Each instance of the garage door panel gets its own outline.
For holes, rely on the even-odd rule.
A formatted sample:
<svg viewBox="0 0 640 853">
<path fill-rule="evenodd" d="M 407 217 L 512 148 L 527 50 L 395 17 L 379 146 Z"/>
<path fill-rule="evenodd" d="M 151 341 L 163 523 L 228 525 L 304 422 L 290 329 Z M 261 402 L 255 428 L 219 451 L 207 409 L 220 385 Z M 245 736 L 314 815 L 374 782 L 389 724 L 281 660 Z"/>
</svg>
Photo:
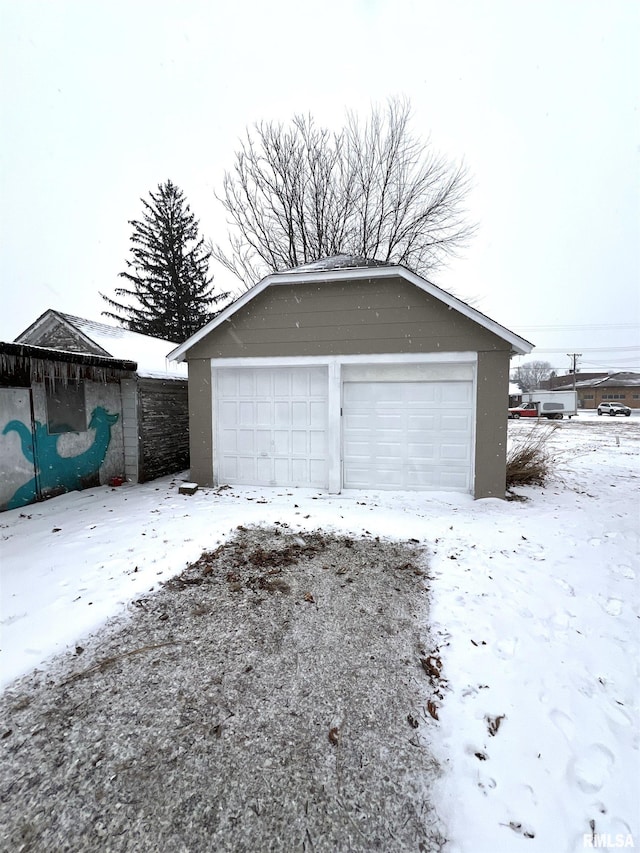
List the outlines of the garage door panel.
<svg viewBox="0 0 640 853">
<path fill-rule="evenodd" d="M 238 423 L 238 407 L 236 402 L 225 400 L 218 405 L 218 421 L 223 427 L 230 424 L 234 426 Z"/>
<path fill-rule="evenodd" d="M 394 429 L 399 431 L 403 429 L 404 421 L 404 416 L 398 412 L 388 412 L 380 411 L 375 414 L 375 425 L 376 429 Z"/>
<path fill-rule="evenodd" d="M 375 456 L 378 463 L 396 464 L 403 459 L 403 449 L 400 443 L 381 442 L 376 444 L 375 451 Z"/>
<path fill-rule="evenodd" d="M 418 414 L 411 412 L 407 413 L 406 421 L 408 429 L 424 432 L 437 430 L 439 427 L 439 415 L 423 413 Z"/>
<path fill-rule="evenodd" d="M 305 431 L 296 430 L 291 432 L 291 440 L 292 444 L 291 449 L 292 454 L 306 456 L 309 452 L 309 434 Z"/>
<path fill-rule="evenodd" d="M 309 463 L 309 482 L 314 483 L 319 483 L 327 479 L 326 469 L 326 459 L 315 460 L 311 459 Z"/>
<path fill-rule="evenodd" d="M 327 374 L 325 369 L 321 368 L 316 368 L 308 370 L 309 385 L 308 392 L 310 397 L 316 397 L 325 398 L 327 390 Z"/>
<path fill-rule="evenodd" d="M 222 395 L 234 397 L 238 395 L 238 380 L 236 375 L 226 374 L 224 376 L 220 376 L 219 381 L 219 390 Z"/>
<path fill-rule="evenodd" d="M 219 432 L 219 438 L 221 449 L 232 452 L 237 452 L 237 430 L 225 430 L 221 429 Z"/>
<path fill-rule="evenodd" d="M 309 452 L 312 458 L 319 462 L 318 457 L 321 457 L 322 460 L 326 459 L 327 449 L 327 437 L 325 431 L 313 430 L 308 432 L 309 444 Z"/>
<path fill-rule="evenodd" d="M 269 401 L 263 401 L 257 400 L 255 403 L 255 424 L 268 426 L 272 424 L 273 420 L 273 404 Z M 247 417 L 244 422 L 252 422 L 251 414 L 247 414 Z M 252 410 L 248 408 L 244 410 L 248 413 Z"/>
<path fill-rule="evenodd" d="M 309 378 L 307 373 L 297 372 L 291 375 L 291 393 L 296 396 L 307 397 L 309 393 Z"/>
<path fill-rule="evenodd" d="M 463 473 L 459 472 L 444 470 L 446 471 L 441 472 L 439 480 L 439 487 L 447 490 L 462 491 L 468 491 L 469 488 L 467 478 Z"/>
<path fill-rule="evenodd" d="M 290 392 L 289 370 L 285 368 L 280 368 L 272 370 L 272 384 L 267 393 L 272 393 L 278 396 L 288 396 Z M 266 371 L 261 371 L 260 376 L 266 378 Z"/>
<path fill-rule="evenodd" d="M 438 481 L 436 473 L 433 469 L 420 469 L 416 468 L 408 471 L 406 477 L 406 488 L 414 490 L 421 490 L 436 489 L 440 486 L 437 485 Z"/>
<path fill-rule="evenodd" d="M 260 443 L 260 437 L 256 435 L 254 430 L 237 430 L 236 435 L 237 451 L 241 454 L 252 454 L 259 451 L 259 447 L 255 446 Z"/>
<path fill-rule="evenodd" d="M 421 461 L 433 461 L 436 457 L 436 450 L 434 445 L 429 443 L 408 443 L 408 454 L 413 464 L 417 464 Z"/>
<path fill-rule="evenodd" d="M 343 422 L 345 427 L 349 430 L 365 429 L 368 430 L 369 428 L 370 417 L 365 412 L 359 413 L 352 412 L 345 409 L 344 410 Z"/>
<path fill-rule="evenodd" d="M 291 478 L 295 481 L 307 481 L 309 476 L 308 467 L 308 461 L 305 459 L 291 459 Z"/>
<path fill-rule="evenodd" d="M 395 382 L 344 382 L 343 391 L 343 485 L 347 488 L 449 489 L 469 492 L 471 485 L 473 402 L 473 386 L 471 381 Z"/>
<path fill-rule="evenodd" d="M 440 447 L 440 456 L 442 459 L 446 459 L 468 461 L 469 457 L 469 453 L 467 448 L 459 444 L 442 444 Z"/>
<path fill-rule="evenodd" d="M 471 405 L 471 383 L 459 382 L 453 382 L 451 383 L 441 383 L 441 392 L 440 396 L 441 402 L 448 404 L 457 403 L 467 405 Z"/>
<path fill-rule="evenodd" d="M 255 380 L 254 376 L 248 373 L 240 372 L 237 375 L 236 386 L 237 384 L 237 392 L 230 391 L 233 393 L 237 393 L 239 396 L 253 398 L 256 394 Z"/>
<path fill-rule="evenodd" d="M 290 404 L 288 401 L 276 400 L 273 404 L 273 417 L 272 422 L 274 426 L 281 427 L 286 427 L 290 425 Z"/>
<path fill-rule="evenodd" d="M 377 473 L 376 479 L 380 484 L 379 488 L 401 489 L 403 486 L 401 473 L 398 469 L 397 465 L 393 466 L 379 466 Z"/>
<path fill-rule="evenodd" d="M 394 489 L 399 489 L 403 487 L 401 475 L 396 465 L 378 465 L 374 472 L 369 466 L 361 465 L 363 466 L 352 465 L 345 471 L 344 488 L 361 488 L 366 489 L 371 488 Z"/>
<path fill-rule="evenodd" d="M 288 456 L 291 452 L 290 440 L 291 438 L 289 430 L 272 430 L 274 431 L 265 433 L 267 440 L 261 448 L 262 453 L 277 456 Z"/>
<path fill-rule="evenodd" d="M 237 403 L 236 410 L 237 414 L 233 414 L 233 410 L 229 409 L 229 414 L 233 420 L 224 422 L 226 427 L 233 423 L 238 422 L 241 424 L 245 423 L 249 423 L 253 424 L 256 420 L 254 402 L 241 401 Z"/>
<path fill-rule="evenodd" d="M 295 401 L 291 403 L 291 408 L 290 423 L 293 428 L 306 428 L 309 423 L 309 406 L 308 401 L 304 400 L 300 401 Z"/>
<path fill-rule="evenodd" d="M 224 457 L 222 463 L 221 462 L 220 476 L 226 480 L 235 480 L 238 476 L 238 458 L 234 456 L 235 457 Z"/>
<path fill-rule="evenodd" d="M 375 429 L 376 437 L 376 442 L 382 444 L 392 443 L 397 444 L 401 444 L 403 441 L 405 433 L 400 429 Z"/>
<path fill-rule="evenodd" d="M 244 476 L 248 477 L 250 483 L 262 483 L 272 481 L 274 474 L 274 468 L 273 459 L 266 457 L 256 457 L 247 461 L 247 467 L 242 469 Z"/>
<path fill-rule="evenodd" d="M 328 483 L 327 442 L 327 368 L 284 367 L 280 368 L 225 368 L 217 371 L 216 396 L 213 410 L 217 413 L 216 452 L 218 477 L 228 483 L 266 485 L 292 485 L 326 487 Z"/>
<path fill-rule="evenodd" d="M 308 425 L 313 428 L 325 430 L 327 414 L 327 405 L 326 400 L 320 401 L 315 401 L 313 400 L 309 402 L 308 417 Z"/>
<path fill-rule="evenodd" d="M 442 414 L 440 420 L 440 429 L 445 432 L 447 431 L 462 432 L 466 434 L 470 432 L 471 424 L 471 417 L 467 414 Z"/>
</svg>

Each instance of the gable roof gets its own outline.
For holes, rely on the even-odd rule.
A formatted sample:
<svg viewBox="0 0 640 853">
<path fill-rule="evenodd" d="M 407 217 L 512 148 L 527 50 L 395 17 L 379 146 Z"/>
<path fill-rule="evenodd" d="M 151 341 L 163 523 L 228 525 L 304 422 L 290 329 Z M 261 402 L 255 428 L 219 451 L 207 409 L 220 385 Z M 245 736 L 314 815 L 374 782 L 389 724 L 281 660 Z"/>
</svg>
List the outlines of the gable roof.
<svg viewBox="0 0 640 853">
<path fill-rule="evenodd" d="M 270 274 L 243 294 L 186 341 L 168 354 L 170 360 L 183 361 L 187 352 L 208 334 L 230 318 L 240 309 L 269 287 L 328 281 L 334 282 L 399 276 L 477 323 L 509 343 L 515 354 L 528 354 L 533 348 L 533 344 L 502 326 L 466 303 L 403 266 L 346 255 L 339 255 L 331 258 L 324 259 L 289 270 Z"/>
<path fill-rule="evenodd" d="M 139 376 L 151 378 L 188 378 L 185 365 L 169 365 L 166 352 L 175 347 L 175 342 L 160 339 L 72 315 L 49 309 L 15 339 L 17 343 L 29 343 L 40 333 L 44 333 L 59 323 L 86 344 L 86 350 L 71 348 L 71 351 L 87 351 L 107 357 L 136 362 L 138 366 L 137 372 Z"/>
<path fill-rule="evenodd" d="M 618 372 L 595 378 L 577 380 L 575 384 L 575 388 L 609 388 L 632 387 L 640 387 L 640 374 L 631 372 Z M 573 388 L 573 378 L 565 384 L 557 387 L 564 388 Z"/>
</svg>

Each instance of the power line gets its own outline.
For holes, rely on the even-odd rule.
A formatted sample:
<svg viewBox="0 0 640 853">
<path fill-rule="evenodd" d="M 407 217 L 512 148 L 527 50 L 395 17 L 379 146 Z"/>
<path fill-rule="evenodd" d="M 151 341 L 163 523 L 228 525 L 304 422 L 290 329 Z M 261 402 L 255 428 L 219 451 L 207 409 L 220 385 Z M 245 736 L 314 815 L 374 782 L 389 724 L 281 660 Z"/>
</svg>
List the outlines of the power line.
<svg viewBox="0 0 640 853">
<path fill-rule="evenodd" d="M 521 325 L 513 322 L 511 325 L 523 331 L 557 331 L 586 330 L 632 329 L 640 327 L 640 323 L 602 324 L 590 324 L 544 325 Z"/>
<path fill-rule="evenodd" d="M 599 347 L 587 347 L 583 348 L 584 353 L 595 352 L 631 352 L 640 351 L 640 346 L 636 345 L 630 346 L 621 346 Z M 562 348 L 545 348 L 535 347 L 536 353 L 557 353 L 566 352 L 566 350 Z"/>
<path fill-rule="evenodd" d="M 640 364 L 632 365 L 621 365 L 599 364 L 587 363 L 583 361 L 578 369 L 577 376 L 579 381 L 581 374 L 594 373 L 610 374 L 619 372 L 628 373 L 640 372 Z M 555 373 L 557 377 L 564 378 L 564 377 L 571 378 L 570 368 L 565 364 L 558 366 L 550 366 L 548 370 Z M 511 366 L 509 371 L 513 373 L 518 371 L 518 367 Z M 526 368 L 526 364 L 520 366 Z"/>
</svg>

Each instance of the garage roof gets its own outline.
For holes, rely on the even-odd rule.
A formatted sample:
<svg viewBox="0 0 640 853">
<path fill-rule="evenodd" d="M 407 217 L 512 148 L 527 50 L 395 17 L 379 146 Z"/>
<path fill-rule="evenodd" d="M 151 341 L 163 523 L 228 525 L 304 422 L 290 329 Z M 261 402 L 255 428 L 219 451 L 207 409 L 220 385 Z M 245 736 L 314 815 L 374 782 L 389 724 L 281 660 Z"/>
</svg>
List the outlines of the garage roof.
<svg viewBox="0 0 640 853">
<path fill-rule="evenodd" d="M 174 361 L 184 361 L 189 350 L 213 330 L 229 319 L 240 309 L 269 287 L 306 283 L 348 281 L 396 276 L 404 279 L 482 326 L 510 344 L 514 354 L 524 355 L 530 353 L 534 345 L 491 319 L 466 303 L 403 266 L 347 255 L 339 255 L 334 257 L 323 259 L 289 270 L 270 274 L 243 294 L 186 341 L 168 354 L 167 358 Z"/>
</svg>

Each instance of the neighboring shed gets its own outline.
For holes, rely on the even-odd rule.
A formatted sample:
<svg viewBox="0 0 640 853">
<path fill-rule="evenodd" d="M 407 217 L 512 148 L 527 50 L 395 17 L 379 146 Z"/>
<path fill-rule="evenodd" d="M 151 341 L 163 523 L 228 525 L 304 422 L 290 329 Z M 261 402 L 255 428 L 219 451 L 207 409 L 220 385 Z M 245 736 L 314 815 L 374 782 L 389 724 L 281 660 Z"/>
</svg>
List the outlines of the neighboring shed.
<svg viewBox="0 0 640 853">
<path fill-rule="evenodd" d="M 95 355 L 63 352 L 17 343 L 0 343 L 0 510 L 15 508 L 68 491 L 107 483 L 114 477 L 122 476 L 125 468 L 125 435 L 127 428 L 126 400 L 121 389 L 135 377 L 136 362 Z"/>
<path fill-rule="evenodd" d="M 188 394 L 186 365 L 169 365 L 165 355 L 176 343 L 150 337 L 49 309 L 17 337 L 15 343 L 48 349 L 53 360 L 64 358 L 62 353 L 92 356 L 101 359 L 129 360 L 138 366 L 118 377 L 118 411 L 121 415 L 119 430 L 123 428 L 124 460 L 118 473 L 131 482 L 142 482 L 187 468 L 189 464 L 188 435 Z M 37 380 L 39 395 L 45 391 L 42 380 Z M 14 376 L 3 383 L 16 385 Z M 23 377 L 28 387 L 33 377 Z M 77 393 L 81 396 L 85 392 L 79 388 Z"/>
<path fill-rule="evenodd" d="M 517 382 L 509 382 L 508 389 L 508 406 L 515 406 L 520 404 L 522 400 L 522 390 Z"/>
<path fill-rule="evenodd" d="M 189 363 L 191 478 L 202 485 L 233 484 L 313 487 L 335 493 L 348 488 L 462 491 L 475 495 L 505 497 L 506 413 L 510 355 L 530 353 L 530 343 L 404 267 L 343 255 L 266 277 L 168 356 Z"/>
</svg>

